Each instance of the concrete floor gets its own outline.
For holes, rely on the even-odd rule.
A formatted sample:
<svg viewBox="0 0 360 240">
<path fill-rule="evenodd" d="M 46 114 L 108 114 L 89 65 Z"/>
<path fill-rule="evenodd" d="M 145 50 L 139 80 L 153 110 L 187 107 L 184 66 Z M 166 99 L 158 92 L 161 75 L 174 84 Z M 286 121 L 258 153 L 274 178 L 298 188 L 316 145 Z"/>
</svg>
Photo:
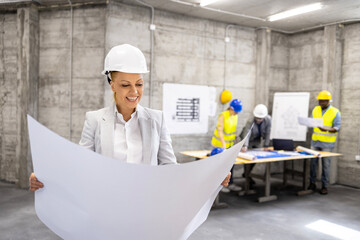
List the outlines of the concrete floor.
<svg viewBox="0 0 360 240">
<path fill-rule="evenodd" d="M 294 194 L 300 187 L 289 187 L 281 191 L 276 190 L 280 183 L 274 183 L 271 192 L 278 195 L 278 200 L 265 203 L 256 203 L 257 196 L 238 197 L 235 193 L 221 194 L 221 201 L 228 203 L 229 207 L 225 209 L 212 210 L 206 222 L 192 234 L 189 240 L 238 239 L 264 240 L 269 239 L 285 240 L 297 239 L 337 239 L 332 237 L 304 227 L 308 224 L 321 219 L 356 230 L 360 232 L 360 189 L 356 189 L 338 185 L 334 185 L 329 188 L 329 194 L 325 196 L 315 193 L 310 195 L 299 197 Z M 33 204 L 34 198 L 31 192 L 15 188 L 12 184 L 0 182 L 0 240 L 13 240 L 34 239 L 38 240 L 53 239 L 61 239 L 53 233 L 37 218 Z M 262 188 L 258 186 L 258 194 L 262 193 Z"/>
</svg>

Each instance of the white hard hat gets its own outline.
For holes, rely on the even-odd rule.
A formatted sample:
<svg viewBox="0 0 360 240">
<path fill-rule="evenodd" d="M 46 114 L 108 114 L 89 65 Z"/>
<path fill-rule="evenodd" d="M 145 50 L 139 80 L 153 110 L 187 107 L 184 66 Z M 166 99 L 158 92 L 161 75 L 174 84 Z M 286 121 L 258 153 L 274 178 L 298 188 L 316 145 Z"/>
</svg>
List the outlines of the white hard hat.
<svg viewBox="0 0 360 240">
<path fill-rule="evenodd" d="M 253 114 L 255 117 L 260 118 L 265 118 L 268 114 L 268 110 L 266 106 L 262 104 L 258 104 L 254 109 Z"/>
<path fill-rule="evenodd" d="M 114 47 L 110 50 L 105 59 L 104 64 L 104 69 L 101 74 L 107 75 L 109 72 L 114 71 L 128 73 L 148 73 L 146 61 L 144 54 L 137 48 L 131 45 L 127 44 L 123 44 Z"/>
</svg>

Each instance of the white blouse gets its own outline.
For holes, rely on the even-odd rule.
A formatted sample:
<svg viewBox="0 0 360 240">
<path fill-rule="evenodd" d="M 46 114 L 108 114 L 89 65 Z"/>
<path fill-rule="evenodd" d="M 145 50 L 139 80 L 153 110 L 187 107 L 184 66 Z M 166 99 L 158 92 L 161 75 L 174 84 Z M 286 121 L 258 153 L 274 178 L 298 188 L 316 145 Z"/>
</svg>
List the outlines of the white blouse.
<svg viewBox="0 0 360 240">
<path fill-rule="evenodd" d="M 129 163 L 135 163 L 140 164 L 142 161 L 142 139 L 139 124 L 137 110 L 132 114 L 130 119 L 126 122 L 123 118 L 122 114 L 118 112 L 115 106 L 115 120 L 114 143 L 114 158 L 120 160 L 125 161 Z"/>
</svg>

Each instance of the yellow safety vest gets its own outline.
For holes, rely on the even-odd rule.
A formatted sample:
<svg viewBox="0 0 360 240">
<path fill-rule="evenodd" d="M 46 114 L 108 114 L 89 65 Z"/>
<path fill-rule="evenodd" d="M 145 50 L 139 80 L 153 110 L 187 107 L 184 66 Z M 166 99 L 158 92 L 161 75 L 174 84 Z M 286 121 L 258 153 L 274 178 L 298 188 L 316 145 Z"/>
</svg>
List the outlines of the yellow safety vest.
<svg viewBox="0 0 360 240">
<path fill-rule="evenodd" d="M 226 144 L 226 148 L 229 148 L 234 145 L 235 140 L 236 136 L 236 131 L 238 119 L 238 116 L 236 115 L 231 116 L 229 111 L 227 110 L 225 111 L 220 114 L 224 116 L 224 121 L 223 136 Z M 217 126 L 214 132 L 214 134 L 212 138 L 212 145 L 216 147 L 223 147 L 223 146 L 220 140 L 217 129 L 218 127 L 218 123 Z"/>
<path fill-rule="evenodd" d="M 333 121 L 336 116 L 339 111 L 337 108 L 330 106 L 324 114 L 323 116 L 321 106 L 316 106 L 313 110 L 312 114 L 313 118 L 322 118 L 323 120 L 323 125 L 325 126 L 332 127 L 333 125 Z M 312 136 L 312 140 L 315 141 L 319 141 L 324 142 L 333 143 L 336 141 L 337 133 L 330 133 L 326 131 L 322 131 L 318 128 L 314 128 L 314 131 Z"/>
</svg>

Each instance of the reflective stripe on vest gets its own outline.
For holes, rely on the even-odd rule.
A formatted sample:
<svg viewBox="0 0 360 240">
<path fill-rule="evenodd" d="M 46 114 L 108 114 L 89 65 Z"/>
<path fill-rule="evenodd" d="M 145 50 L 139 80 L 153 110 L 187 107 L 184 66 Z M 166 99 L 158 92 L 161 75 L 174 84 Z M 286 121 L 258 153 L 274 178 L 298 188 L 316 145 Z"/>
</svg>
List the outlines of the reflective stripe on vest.
<svg viewBox="0 0 360 240">
<path fill-rule="evenodd" d="M 228 148 L 234 145 L 236 136 L 236 131 L 238 119 L 238 116 L 236 115 L 231 116 L 229 111 L 227 110 L 225 111 L 220 114 L 224 116 L 224 122 L 223 135 L 226 146 L 226 148 Z M 217 129 L 218 127 L 218 123 L 217 125 L 211 142 L 213 146 L 218 147 L 223 147 L 223 146 L 220 140 Z"/>
<path fill-rule="evenodd" d="M 332 127 L 333 125 L 333 121 L 339 111 L 339 110 L 334 107 L 330 106 L 324 114 L 323 116 L 321 106 L 316 106 L 313 110 L 312 114 L 313 118 L 322 118 L 323 120 L 323 125 L 325 126 Z M 314 141 L 318 141 L 332 143 L 336 141 L 337 133 L 330 133 L 326 131 L 322 131 L 318 128 L 314 128 L 314 132 L 312 136 L 312 140 Z"/>
<path fill-rule="evenodd" d="M 314 133 L 316 132 L 312 133 L 317 135 L 324 136 L 335 136 L 336 138 L 337 134 L 335 133 L 336 134 L 330 133 L 326 133 L 326 134 L 319 132 Z"/>
</svg>

